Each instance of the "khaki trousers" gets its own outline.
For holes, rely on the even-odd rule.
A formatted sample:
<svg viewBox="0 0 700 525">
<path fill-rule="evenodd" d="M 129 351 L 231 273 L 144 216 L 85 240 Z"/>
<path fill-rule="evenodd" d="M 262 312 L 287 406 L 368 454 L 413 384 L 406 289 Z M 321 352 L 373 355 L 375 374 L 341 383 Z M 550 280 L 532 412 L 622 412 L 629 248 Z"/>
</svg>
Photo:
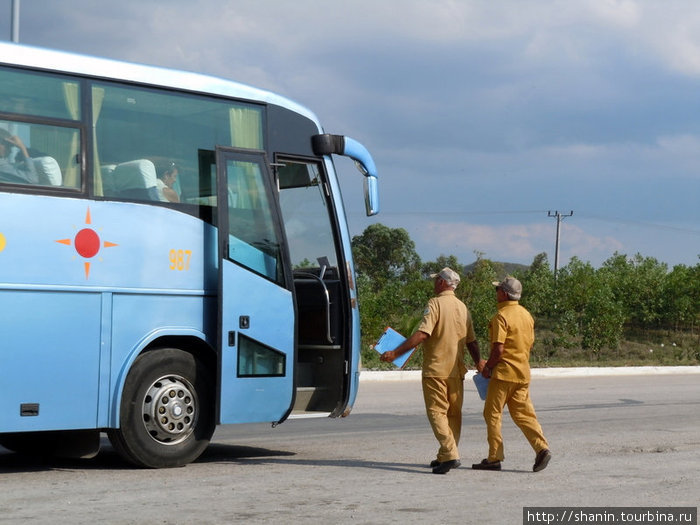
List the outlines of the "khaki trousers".
<svg viewBox="0 0 700 525">
<path fill-rule="evenodd" d="M 461 432 L 462 420 L 463 378 L 448 378 L 422 377 L 423 392 L 427 416 L 435 436 L 440 445 L 437 455 L 437 460 L 443 462 L 460 458 L 458 447 Z"/>
<path fill-rule="evenodd" d="M 529 395 L 529 384 L 509 382 L 491 378 L 489 384 L 483 414 L 487 427 L 487 438 L 489 446 L 488 461 L 504 461 L 504 452 L 501 428 L 503 408 L 507 405 L 512 419 L 523 433 L 536 453 L 549 447 L 544 436 Z"/>
</svg>

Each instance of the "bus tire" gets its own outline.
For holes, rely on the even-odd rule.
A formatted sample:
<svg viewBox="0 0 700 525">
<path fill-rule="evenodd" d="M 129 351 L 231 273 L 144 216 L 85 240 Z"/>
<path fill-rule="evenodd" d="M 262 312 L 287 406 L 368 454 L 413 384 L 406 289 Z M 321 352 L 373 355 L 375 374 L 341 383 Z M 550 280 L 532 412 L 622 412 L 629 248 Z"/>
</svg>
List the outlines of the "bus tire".
<svg viewBox="0 0 700 525">
<path fill-rule="evenodd" d="M 119 428 L 107 431 L 110 441 L 117 452 L 125 459 L 139 466 L 151 468 L 162 468 L 183 466 L 197 459 L 208 445 L 215 428 L 213 377 L 207 367 L 190 353 L 178 349 L 166 348 L 146 352 L 136 359 L 125 381 L 120 408 Z"/>
</svg>

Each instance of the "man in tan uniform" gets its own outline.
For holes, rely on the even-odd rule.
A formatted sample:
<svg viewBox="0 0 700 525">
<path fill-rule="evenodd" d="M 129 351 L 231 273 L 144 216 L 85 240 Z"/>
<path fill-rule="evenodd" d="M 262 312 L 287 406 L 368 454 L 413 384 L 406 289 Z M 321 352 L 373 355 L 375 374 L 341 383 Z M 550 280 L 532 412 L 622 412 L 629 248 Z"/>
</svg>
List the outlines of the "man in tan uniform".
<svg viewBox="0 0 700 525">
<path fill-rule="evenodd" d="M 467 307 L 455 296 L 454 291 L 460 281 L 459 275 L 449 268 L 444 268 L 437 274 L 433 274 L 435 297 L 430 299 L 424 313 L 422 321 L 416 332 L 394 350 L 381 354 L 381 361 L 392 361 L 417 345 L 423 343 L 422 385 L 427 415 L 435 436 L 440 444 L 436 459 L 430 465 L 434 474 L 443 474 L 460 466 L 458 446 L 462 422 L 463 380 L 467 369 L 464 360 L 464 349 L 466 345 L 478 369 L 483 366 L 473 327 L 473 323 Z"/>
<path fill-rule="evenodd" d="M 489 328 L 491 347 L 490 356 L 482 370 L 482 375 L 486 378 L 490 378 L 483 414 L 487 427 L 487 438 L 489 446 L 488 458 L 479 463 L 471 465 L 473 469 L 486 470 L 500 470 L 504 455 L 501 425 L 503 408 L 507 405 L 512 419 L 525 435 L 536 454 L 533 472 L 543 470 L 551 459 L 551 455 L 529 395 L 530 372 L 529 359 L 530 351 L 534 342 L 534 320 L 528 311 L 518 303 L 522 293 L 522 284 L 514 277 L 507 277 L 502 281 L 493 283 L 497 289 L 498 313 L 490 320 Z"/>
</svg>

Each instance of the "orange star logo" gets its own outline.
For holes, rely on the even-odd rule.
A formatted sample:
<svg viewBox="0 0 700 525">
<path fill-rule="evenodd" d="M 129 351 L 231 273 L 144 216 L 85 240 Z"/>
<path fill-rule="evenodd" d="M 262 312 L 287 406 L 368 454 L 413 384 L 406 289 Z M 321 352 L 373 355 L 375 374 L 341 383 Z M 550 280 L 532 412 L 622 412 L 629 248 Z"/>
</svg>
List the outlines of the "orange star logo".
<svg viewBox="0 0 700 525">
<path fill-rule="evenodd" d="M 79 230 L 73 239 L 60 239 L 55 242 L 70 246 L 73 245 L 78 255 L 85 259 L 84 263 L 85 275 L 87 280 L 89 277 L 91 264 L 90 259 L 94 258 L 99 253 L 101 248 L 106 248 L 118 246 L 117 244 L 101 240 L 97 232 L 92 227 L 86 227 Z M 89 207 L 88 207 L 85 220 L 87 226 L 92 225 L 91 216 Z"/>
</svg>

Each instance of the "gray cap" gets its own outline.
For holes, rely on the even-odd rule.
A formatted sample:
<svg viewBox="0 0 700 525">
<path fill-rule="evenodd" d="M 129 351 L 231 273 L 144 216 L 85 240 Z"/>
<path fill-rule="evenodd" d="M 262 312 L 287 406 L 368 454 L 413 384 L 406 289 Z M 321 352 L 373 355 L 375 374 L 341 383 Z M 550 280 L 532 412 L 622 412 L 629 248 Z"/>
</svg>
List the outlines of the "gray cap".
<svg viewBox="0 0 700 525">
<path fill-rule="evenodd" d="M 506 292 L 512 300 L 518 300 L 521 298 L 522 290 L 522 285 L 520 281 L 514 277 L 508 276 L 500 282 L 496 281 L 491 283 L 498 288 L 500 288 Z"/>
<path fill-rule="evenodd" d="M 450 285 L 456 287 L 460 282 L 460 278 L 458 273 L 448 267 L 444 267 L 439 273 L 433 274 L 429 274 L 432 279 L 439 277 L 446 281 Z"/>
</svg>

